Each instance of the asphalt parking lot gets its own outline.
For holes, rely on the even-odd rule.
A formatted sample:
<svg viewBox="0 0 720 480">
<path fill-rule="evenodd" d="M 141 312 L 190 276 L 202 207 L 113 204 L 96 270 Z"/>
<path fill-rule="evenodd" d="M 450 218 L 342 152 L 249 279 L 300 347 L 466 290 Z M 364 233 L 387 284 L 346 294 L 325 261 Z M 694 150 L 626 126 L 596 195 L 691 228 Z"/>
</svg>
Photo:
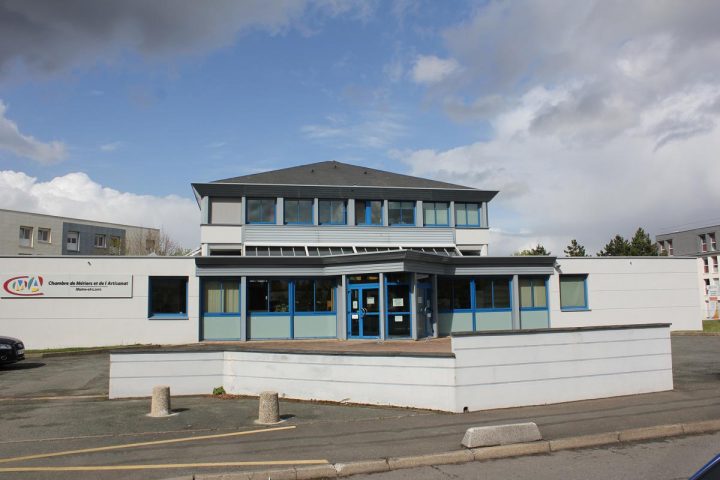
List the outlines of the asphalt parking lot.
<svg viewBox="0 0 720 480">
<path fill-rule="evenodd" d="M 252 423 L 257 415 L 257 400 L 198 397 L 179 397 L 172 399 L 176 416 L 160 419 L 148 418 L 149 400 L 106 400 L 108 359 L 107 354 L 36 359 L 0 369 L 0 417 L 3 429 L 0 445 L 0 473 L 5 478 L 25 479 L 54 478 L 140 478 L 155 479 L 188 476 L 195 472 L 211 473 L 258 467 L 243 462 L 275 463 L 306 461 L 344 462 L 393 456 L 413 455 L 458 449 L 463 432 L 468 426 L 526 421 L 535 421 L 546 439 L 654 425 L 720 418 L 720 337 L 673 337 L 675 391 L 534 407 L 527 407 L 461 414 L 450 414 L 407 409 L 352 406 L 283 401 L 280 411 L 287 417 L 282 430 L 267 430 Z M 139 470 L 122 470 L 140 465 L 146 466 Z M 201 463 L 215 466 L 186 466 Z"/>
</svg>

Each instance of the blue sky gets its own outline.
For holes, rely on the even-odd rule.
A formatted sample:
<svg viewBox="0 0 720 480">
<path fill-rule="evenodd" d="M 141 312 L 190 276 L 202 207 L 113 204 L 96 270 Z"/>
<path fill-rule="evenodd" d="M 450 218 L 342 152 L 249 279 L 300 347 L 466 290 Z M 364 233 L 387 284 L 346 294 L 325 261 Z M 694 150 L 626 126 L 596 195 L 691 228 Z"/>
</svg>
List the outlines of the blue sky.
<svg viewBox="0 0 720 480">
<path fill-rule="evenodd" d="M 641 224 L 653 233 L 705 223 L 720 223 L 718 183 L 720 168 L 713 153 L 719 145 L 720 85 L 718 61 L 720 7 L 712 2 L 566 2 L 380 2 L 366 1 L 216 2 L 211 12 L 203 2 L 98 2 L 71 0 L 60 6 L 56 1 L 5 2 L 0 8 L 0 86 L 0 200 L 7 207 L 163 227 L 187 247 L 197 242 L 197 211 L 188 184 L 275 168 L 332 159 L 502 191 L 490 209 L 495 254 L 505 254 L 541 241 L 557 254 L 574 237 L 596 252 L 616 232 L 627 236 Z"/>
</svg>

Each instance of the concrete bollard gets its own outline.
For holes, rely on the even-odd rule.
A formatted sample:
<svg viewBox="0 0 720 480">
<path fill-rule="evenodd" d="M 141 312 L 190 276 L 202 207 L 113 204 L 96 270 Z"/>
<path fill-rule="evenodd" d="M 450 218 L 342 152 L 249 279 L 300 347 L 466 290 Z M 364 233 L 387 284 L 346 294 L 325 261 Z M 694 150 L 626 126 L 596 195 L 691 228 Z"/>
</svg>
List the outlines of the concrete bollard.
<svg viewBox="0 0 720 480">
<path fill-rule="evenodd" d="M 265 391 L 260 393 L 259 402 L 259 417 L 257 421 L 258 424 L 275 424 L 280 422 L 279 413 L 279 406 L 278 393 L 271 391 Z"/>
<path fill-rule="evenodd" d="M 165 417 L 171 415 L 170 394 L 170 386 L 156 386 L 153 387 L 150 417 Z"/>
</svg>

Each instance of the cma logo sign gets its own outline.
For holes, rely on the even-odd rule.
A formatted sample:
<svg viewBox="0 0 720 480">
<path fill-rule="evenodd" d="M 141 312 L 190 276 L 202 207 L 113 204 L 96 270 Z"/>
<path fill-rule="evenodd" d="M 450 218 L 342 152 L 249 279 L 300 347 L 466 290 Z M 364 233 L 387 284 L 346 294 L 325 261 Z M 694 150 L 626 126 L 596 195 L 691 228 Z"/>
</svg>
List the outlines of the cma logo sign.
<svg viewBox="0 0 720 480">
<path fill-rule="evenodd" d="M 9 279 L 3 283 L 3 288 L 7 293 L 18 296 L 43 296 L 42 288 L 44 281 L 43 276 L 34 276 L 26 275 L 24 276 L 18 276 Z"/>
</svg>

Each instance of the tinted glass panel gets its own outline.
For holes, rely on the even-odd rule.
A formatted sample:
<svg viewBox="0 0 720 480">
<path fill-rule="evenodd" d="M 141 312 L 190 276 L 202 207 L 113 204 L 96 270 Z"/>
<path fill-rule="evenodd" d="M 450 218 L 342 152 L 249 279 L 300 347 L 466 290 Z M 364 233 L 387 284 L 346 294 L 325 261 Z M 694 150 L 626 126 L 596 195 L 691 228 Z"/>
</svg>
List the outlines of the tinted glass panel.
<svg viewBox="0 0 720 480">
<path fill-rule="evenodd" d="M 492 299 L 492 280 L 477 279 L 475 282 L 476 294 L 475 296 L 476 308 L 481 309 L 486 309 L 493 308 Z"/>
<path fill-rule="evenodd" d="M 410 311 L 409 298 L 410 289 L 409 285 L 391 285 L 387 287 L 388 296 L 387 303 L 388 301 L 387 310 L 389 312 L 406 312 Z"/>
<path fill-rule="evenodd" d="M 183 314 L 187 313 L 187 278 L 173 278 L 151 277 L 151 284 L 152 314 Z"/>
<path fill-rule="evenodd" d="M 470 225 L 480 225 L 480 217 L 479 208 L 478 204 L 467 204 L 467 223 Z"/>
<path fill-rule="evenodd" d="M 446 277 L 438 277 L 437 285 L 438 287 L 438 309 L 443 310 L 448 310 L 452 309 L 453 302 L 452 301 L 452 282 L 450 278 Z"/>
<path fill-rule="evenodd" d="M 537 308 L 542 308 L 546 307 L 546 289 L 544 280 L 538 279 L 533 280 L 533 292 L 534 306 Z"/>
<path fill-rule="evenodd" d="M 276 199 L 267 198 L 265 199 L 248 199 L 247 204 L 248 204 L 247 211 L 247 223 L 274 223 L 275 219 L 275 215 Z"/>
<path fill-rule="evenodd" d="M 560 291 L 561 307 L 566 308 L 582 308 L 586 307 L 587 303 L 585 296 L 585 282 L 586 280 L 584 276 L 566 276 L 564 275 L 560 277 Z"/>
<path fill-rule="evenodd" d="M 470 284 L 470 279 L 454 279 L 453 284 L 454 288 L 453 301 L 453 309 L 471 309 Z"/>
<path fill-rule="evenodd" d="M 269 300 L 271 312 L 289 312 L 289 282 L 285 280 L 270 280 L 269 284 L 270 292 L 270 298 Z"/>
<path fill-rule="evenodd" d="M 369 201 L 370 217 L 370 224 L 375 225 L 382 225 L 382 201 Z"/>
<path fill-rule="evenodd" d="M 321 312 L 324 311 L 335 311 L 335 285 L 333 280 L 324 279 L 315 281 L 315 311 Z"/>
<path fill-rule="evenodd" d="M 284 205 L 284 211 L 285 223 L 299 223 L 298 210 L 298 200 L 285 200 Z"/>
<path fill-rule="evenodd" d="M 434 205 L 433 203 L 425 202 L 423 205 L 423 218 L 424 224 L 428 225 L 432 225 L 436 223 L 436 218 Z"/>
<path fill-rule="evenodd" d="M 510 287 L 509 280 L 494 280 L 494 308 L 510 308 L 511 304 L 510 297 Z"/>
<path fill-rule="evenodd" d="M 268 299 L 267 295 L 268 289 L 268 280 L 248 280 L 248 308 L 252 311 L 268 311 Z"/>
<path fill-rule="evenodd" d="M 467 225 L 467 213 L 465 204 L 455 204 L 456 225 Z"/>
<path fill-rule="evenodd" d="M 303 280 L 295 280 L 295 310 L 301 312 L 309 312 L 313 311 L 313 304 L 314 300 L 313 287 L 314 282 L 311 280 Z"/>
<path fill-rule="evenodd" d="M 532 295 L 532 283 L 530 279 L 524 278 L 520 278 L 519 282 L 520 286 L 520 306 L 527 308 L 533 306 Z"/>
</svg>

